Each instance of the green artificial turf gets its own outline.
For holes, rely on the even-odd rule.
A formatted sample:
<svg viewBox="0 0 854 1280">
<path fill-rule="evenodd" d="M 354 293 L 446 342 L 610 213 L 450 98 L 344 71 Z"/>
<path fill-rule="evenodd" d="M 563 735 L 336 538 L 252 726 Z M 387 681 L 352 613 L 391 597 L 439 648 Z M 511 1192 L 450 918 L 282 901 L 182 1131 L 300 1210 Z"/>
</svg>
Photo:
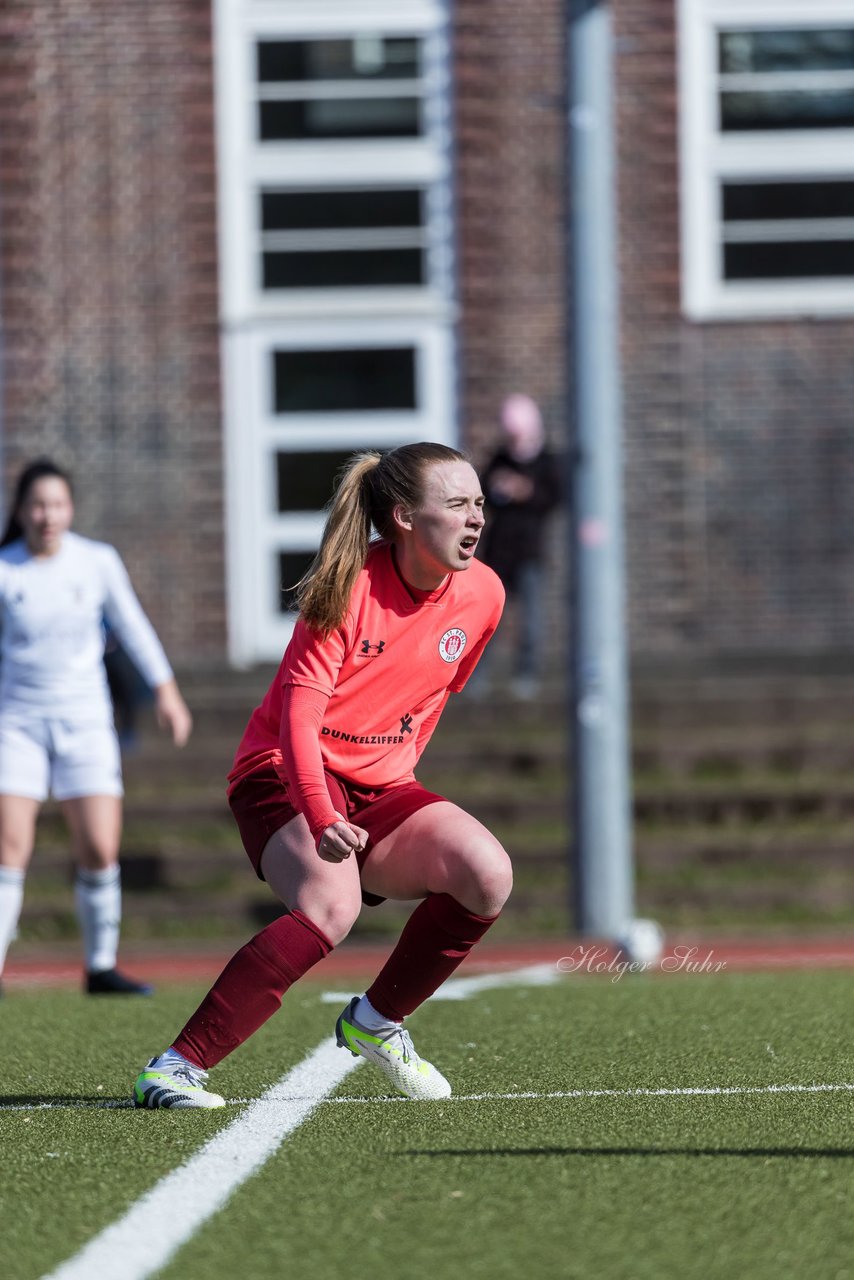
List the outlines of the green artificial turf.
<svg viewBox="0 0 854 1280">
<path fill-rule="evenodd" d="M 360 1101 L 322 1104 L 158 1274 L 163 1280 L 206 1280 L 212 1273 L 265 1280 L 298 1273 L 319 1280 L 355 1273 L 425 1277 L 596 1277 L 600 1280 L 834 1277 L 854 1276 L 854 1228 L 849 1209 L 853 1149 L 851 1093 L 738 1093 L 726 1095 L 485 1098 L 425 1104 L 389 1100 L 383 1078 L 365 1065 L 347 1077 L 337 1093 Z M 462 1002 L 432 1002 L 411 1019 L 414 1042 L 448 1074 L 458 1095 L 579 1090 L 665 1089 L 854 1082 L 850 1034 L 851 976 L 843 971 L 742 975 L 723 972 L 656 976 L 567 976 L 551 987 L 489 990 Z M 3 1103 L 32 1103 L 32 1110 L 0 1110 L 4 1173 L 0 1195 L 0 1271 L 6 1280 L 32 1280 L 50 1271 L 239 1113 L 239 1106 L 212 1113 L 151 1113 L 94 1106 L 39 1109 L 40 1101 L 123 1099 L 141 1062 L 168 1042 L 201 992 L 184 987 L 145 1001 L 92 1001 L 71 993 L 16 994 L 3 1000 Z M 215 1073 L 210 1084 L 229 1097 L 256 1097 L 330 1033 L 337 1009 L 320 1001 L 322 985 L 305 983 L 290 994 L 281 1013 Z"/>
</svg>

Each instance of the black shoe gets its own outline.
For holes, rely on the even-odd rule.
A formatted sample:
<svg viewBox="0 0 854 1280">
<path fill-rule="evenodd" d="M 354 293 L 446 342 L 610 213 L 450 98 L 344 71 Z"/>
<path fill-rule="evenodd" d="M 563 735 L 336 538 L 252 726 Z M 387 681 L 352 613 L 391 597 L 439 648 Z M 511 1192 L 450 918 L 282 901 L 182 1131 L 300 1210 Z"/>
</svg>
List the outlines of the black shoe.
<svg viewBox="0 0 854 1280">
<path fill-rule="evenodd" d="M 88 995 L 111 994 L 149 996 L 153 994 L 154 988 L 148 984 L 136 982 L 125 976 L 116 969 L 87 973 L 85 988 Z"/>
</svg>

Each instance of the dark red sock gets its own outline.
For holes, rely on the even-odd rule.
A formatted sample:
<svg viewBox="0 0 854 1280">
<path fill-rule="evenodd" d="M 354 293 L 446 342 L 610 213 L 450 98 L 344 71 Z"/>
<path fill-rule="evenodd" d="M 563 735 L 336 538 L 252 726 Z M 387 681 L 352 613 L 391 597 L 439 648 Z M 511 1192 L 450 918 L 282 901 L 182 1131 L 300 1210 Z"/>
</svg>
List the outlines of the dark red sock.
<svg viewBox="0 0 854 1280">
<path fill-rule="evenodd" d="M 233 957 L 174 1042 L 174 1048 L 196 1066 L 206 1069 L 214 1066 L 253 1034 L 279 1007 L 286 990 L 332 949 L 332 945 L 320 929 L 299 911 L 292 911 L 262 930 Z"/>
<path fill-rule="evenodd" d="M 498 917 L 481 917 L 470 912 L 448 894 L 432 894 L 419 904 L 406 924 L 397 945 L 366 995 L 376 1010 L 388 1019 L 400 1021 L 431 996 L 455 970 Z"/>
</svg>

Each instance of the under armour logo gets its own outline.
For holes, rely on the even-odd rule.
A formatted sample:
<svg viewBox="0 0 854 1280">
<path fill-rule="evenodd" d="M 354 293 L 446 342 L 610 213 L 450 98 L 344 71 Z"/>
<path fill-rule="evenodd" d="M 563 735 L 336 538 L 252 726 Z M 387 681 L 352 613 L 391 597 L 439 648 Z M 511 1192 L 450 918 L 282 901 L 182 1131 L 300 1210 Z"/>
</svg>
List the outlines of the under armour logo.
<svg viewBox="0 0 854 1280">
<path fill-rule="evenodd" d="M 373 650 L 377 656 L 383 653 L 386 642 L 383 640 L 376 643 L 371 643 L 368 639 L 361 640 L 361 652 L 362 656 L 369 656 Z"/>
<path fill-rule="evenodd" d="M 412 733 L 411 723 L 413 718 L 411 713 L 401 717 L 400 729 L 401 727 L 401 733 Z"/>
</svg>

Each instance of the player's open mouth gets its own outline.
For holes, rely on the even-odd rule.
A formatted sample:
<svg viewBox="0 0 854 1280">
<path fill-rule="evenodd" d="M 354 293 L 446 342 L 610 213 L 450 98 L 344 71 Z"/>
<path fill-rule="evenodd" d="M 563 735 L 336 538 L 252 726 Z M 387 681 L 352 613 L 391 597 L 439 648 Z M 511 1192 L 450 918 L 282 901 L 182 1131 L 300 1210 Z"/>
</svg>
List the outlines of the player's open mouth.
<svg viewBox="0 0 854 1280">
<path fill-rule="evenodd" d="M 472 555 L 478 544 L 478 538 L 474 536 L 469 536 L 461 540 L 460 547 L 461 552 L 466 555 Z"/>
</svg>

